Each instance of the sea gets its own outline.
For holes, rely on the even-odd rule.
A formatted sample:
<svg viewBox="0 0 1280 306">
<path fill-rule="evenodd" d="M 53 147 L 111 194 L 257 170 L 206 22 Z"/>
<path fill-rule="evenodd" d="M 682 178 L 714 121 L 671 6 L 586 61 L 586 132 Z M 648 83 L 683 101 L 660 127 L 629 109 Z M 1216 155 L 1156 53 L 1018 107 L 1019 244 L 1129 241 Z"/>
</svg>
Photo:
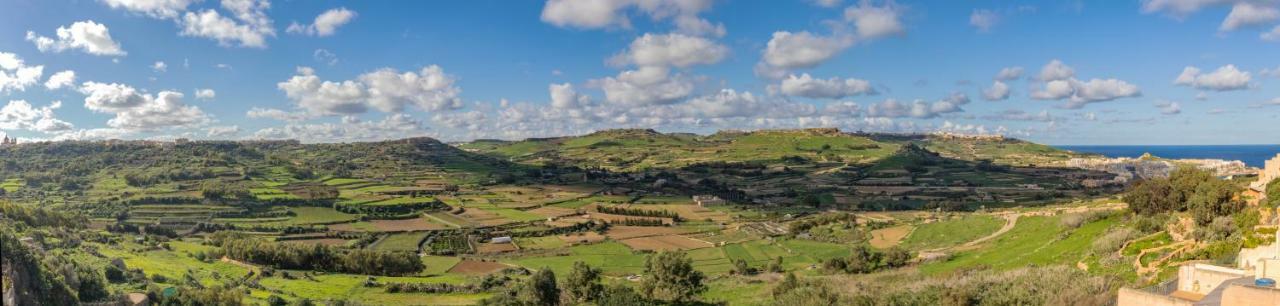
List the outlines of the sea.
<svg viewBox="0 0 1280 306">
<path fill-rule="evenodd" d="M 1054 147 L 1082 153 L 1094 153 L 1114 158 L 1121 157 L 1138 157 L 1148 152 L 1157 157 L 1173 159 L 1210 159 L 1239 160 L 1252 167 L 1262 168 L 1266 160 L 1273 158 L 1280 153 L 1280 145 L 1066 145 Z"/>
</svg>

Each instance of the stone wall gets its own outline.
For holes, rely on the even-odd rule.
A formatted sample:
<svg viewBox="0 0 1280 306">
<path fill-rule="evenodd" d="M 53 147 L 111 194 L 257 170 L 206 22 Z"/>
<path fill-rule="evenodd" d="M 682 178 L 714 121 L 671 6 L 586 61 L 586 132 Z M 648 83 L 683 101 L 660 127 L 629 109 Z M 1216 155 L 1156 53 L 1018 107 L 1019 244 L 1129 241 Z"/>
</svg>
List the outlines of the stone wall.
<svg viewBox="0 0 1280 306">
<path fill-rule="evenodd" d="M 1224 290 L 1221 302 L 1222 306 L 1247 305 L 1280 305 L 1280 289 L 1259 287 L 1246 285 L 1232 285 Z"/>
<path fill-rule="evenodd" d="M 1135 289 L 1121 288 L 1118 293 L 1117 306 L 1192 306 L 1193 302 L 1172 297 L 1153 293 Z"/>
<path fill-rule="evenodd" d="M 1228 280 L 1243 277 L 1250 276 L 1253 274 L 1246 271 L 1204 264 L 1192 264 L 1190 265 L 1184 265 L 1179 268 L 1178 291 L 1189 292 L 1204 295 L 1208 294 Z"/>
</svg>

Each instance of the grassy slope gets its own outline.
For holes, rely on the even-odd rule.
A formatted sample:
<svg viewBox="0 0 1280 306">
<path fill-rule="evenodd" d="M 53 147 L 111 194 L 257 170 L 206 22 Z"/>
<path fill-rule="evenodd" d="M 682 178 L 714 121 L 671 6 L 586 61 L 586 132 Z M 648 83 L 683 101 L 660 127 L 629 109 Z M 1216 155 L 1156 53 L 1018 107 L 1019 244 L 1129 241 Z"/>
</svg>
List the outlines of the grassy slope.
<svg viewBox="0 0 1280 306">
<path fill-rule="evenodd" d="M 958 245 L 991 234 L 1000 228 L 1005 223 L 1001 219 L 986 215 L 970 215 L 959 218 L 919 225 L 908 237 L 902 241 L 901 246 L 908 249 L 915 250 L 938 248 Z"/>
<path fill-rule="evenodd" d="M 1104 234 L 1107 229 L 1118 224 L 1120 220 L 1120 216 L 1115 216 L 1083 225 L 1076 229 L 1070 230 L 1063 228 L 1060 216 L 1034 216 L 1021 218 L 1013 229 L 973 250 L 961 252 L 948 261 L 930 263 L 920 267 L 921 271 L 930 274 L 945 272 L 967 267 L 985 266 L 998 269 L 1007 269 L 1033 265 L 1063 264 L 1072 265 L 1086 258 L 1093 240 Z"/>
</svg>

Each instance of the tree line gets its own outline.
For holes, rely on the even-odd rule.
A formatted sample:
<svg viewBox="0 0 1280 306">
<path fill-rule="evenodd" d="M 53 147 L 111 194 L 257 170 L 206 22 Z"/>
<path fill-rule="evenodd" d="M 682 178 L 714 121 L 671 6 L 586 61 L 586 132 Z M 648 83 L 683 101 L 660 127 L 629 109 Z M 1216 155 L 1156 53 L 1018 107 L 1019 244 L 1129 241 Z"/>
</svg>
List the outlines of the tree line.
<svg viewBox="0 0 1280 306">
<path fill-rule="evenodd" d="M 424 265 L 415 253 L 404 252 L 388 252 L 359 249 L 355 250 L 345 250 L 341 248 L 316 244 L 277 243 L 220 231 L 211 237 L 211 242 L 220 247 L 221 254 L 213 255 L 224 255 L 233 259 L 285 269 L 312 270 L 318 271 L 393 276 L 413 274 L 424 270 Z"/>
<path fill-rule="evenodd" d="M 1193 167 L 1181 167 L 1171 172 L 1167 178 L 1154 178 L 1140 181 L 1133 185 L 1123 198 L 1133 212 L 1146 216 L 1169 212 L 1189 212 L 1199 225 L 1207 225 L 1217 217 L 1228 216 L 1242 209 L 1245 203 L 1238 196 L 1242 188 L 1229 181 L 1221 179 L 1206 171 Z"/>
</svg>

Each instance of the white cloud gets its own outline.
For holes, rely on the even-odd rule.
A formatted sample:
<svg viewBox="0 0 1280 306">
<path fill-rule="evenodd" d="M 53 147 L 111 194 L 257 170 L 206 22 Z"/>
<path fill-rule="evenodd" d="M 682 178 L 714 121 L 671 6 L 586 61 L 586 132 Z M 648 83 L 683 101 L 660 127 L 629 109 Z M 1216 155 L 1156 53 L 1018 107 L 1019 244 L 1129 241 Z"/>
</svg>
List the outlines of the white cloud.
<svg viewBox="0 0 1280 306">
<path fill-rule="evenodd" d="M 1271 41 L 1280 41 L 1280 25 L 1278 25 L 1270 31 L 1266 32 L 1260 34 L 1260 38 L 1264 40 Z"/>
<path fill-rule="evenodd" d="M 783 69 L 810 68 L 828 60 L 853 44 L 853 38 L 845 36 L 824 37 L 807 32 L 794 33 L 783 31 L 778 31 L 773 34 L 763 53 L 762 63 L 772 68 Z"/>
<path fill-rule="evenodd" d="M 357 80 L 349 80 L 340 82 L 322 81 L 314 74 L 314 70 L 304 67 L 298 69 L 298 74 L 277 85 L 299 108 L 315 115 L 346 115 L 364 113 L 371 107 L 383 112 L 399 112 L 407 105 L 414 105 L 421 109 L 430 111 L 461 108 L 462 104 L 457 95 L 462 91 L 454 85 L 454 78 L 444 73 L 443 69 L 435 65 L 422 68 L 419 72 L 400 72 L 391 68 L 384 68 L 360 75 Z"/>
<path fill-rule="evenodd" d="M 1181 74 L 1174 80 L 1174 84 L 1191 87 L 1204 90 L 1225 91 L 1248 89 L 1252 75 L 1248 72 L 1242 71 L 1238 69 L 1233 65 L 1227 65 L 1219 68 L 1211 73 L 1203 74 L 1199 68 L 1190 66 L 1184 68 Z"/>
<path fill-rule="evenodd" d="M 1181 113 L 1181 109 L 1178 102 L 1168 101 L 1161 101 L 1156 104 L 1156 107 L 1160 110 L 1161 114 L 1168 115 L 1176 115 Z"/>
<path fill-rule="evenodd" d="M 348 23 L 357 16 L 356 12 L 347 9 L 344 7 L 329 10 L 317 16 L 311 24 L 305 25 L 294 22 L 287 27 L 286 32 L 293 34 L 301 34 L 324 37 L 333 35 L 338 27 Z"/>
<path fill-rule="evenodd" d="M 87 53 L 95 55 L 120 56 L 126 55 L 118 43 L 113 40 L 106 26 L 89 20 L 75 22 L 68 27 L 59 27 L 56 31 L 56 39 L 37 35 L 33 30 L 26 33 L 26 40 L 33 42 L 41 52 L 61 52 L 68 49 L 79 49 Z"/>
<path fill-rule="evenodd" d="M 1233 5 L 1232 9 L 1220 26 L 1219 31 L 1232 31 L 1240 28 L 1252 26 L 1257 26 L 1274 22 L 1280 17 L 1280 8 L 1262 5 L 1249 2 L 1240 2 Z"/>
<path fill-rule="evenodd" d="M 824 79 L 814 79 L 807 73 L 799 76 L 791 75 L 780 82 L 780 89 L 783 94 L 793 96 L 798 96 L 810 98 L 817 98 L 838 99 L 850 96 L 869 94 L 875 94 L 876 92 L 871 83 L 865 80 L 851 78 L 845 79 L 836 78 Z"/>
<path fill-rule="evenodd" d="M 161 61 L 156 61 L 151 67 L 153 71 L 160 72 L 166 72 L 167 70 L 167 65 L 165 62 Z"/>
<path fill-rule="evenodd" d="M 840 5 L 842 1 L 840 0 L 811 0 L 811 2 L 815 5 L 822 7 L 828 8 L 832 8 L 836 7 Z"/>
<path fill-rule="evenodd" d="M 694 85 L 681 74 L 670 74 L 669 68 L 663 67 L 646 66 L 635 70 L 622 71 L 617 77 L 609 77 L 596 81 L 604 92 L 607 101 L 614 104 L 635 106 L 669 104 L 674 103 L 690 95 L 694 89 Z"/>
<path fill-rule="evenodd" d="M 1066 104 L 1061 107 L 1072 109 L 1078 109 L 1089 103 L 1102 102 L 1128 97 L 1136 97 L 1141 96 L 1141 91 L 1138 86 L 1116 79 L 1099 79 L 1095 78 L 1088 81 L 1081 81 L 1075 78 L 1075 72 L 1073 68 L 1055 59 L 1043 67 L 1038 77 L 1043 83 L 1042 88 L 1034 90 L 1030 93 L 1031 98 L 1041 100 L 1067 100 Z"/>
<path fill-rule="evenodd" d="M 43 75 L 43 65 L 31 66 L 26 66 L 23 60 L 15 54 L 12 53 L 0 52 L 0 93 L 7 93 L 14 90 L 23 91 L 29 86 L 36 84 Z"/>
<path fill-rule="evenodd" d="M 870 1 L 863 0 L 859 5 L 846 8 L 844 15 L 846 20 L 853 22 L 859 36 L 864 39 L 873 39 L 887 36 L 905 34 L 905 29 L 899 20 L 901 9 L 891 2 L 879 7 L 872 5 Z"/>
<path fill-rule="evenodd" d="M 548 0 L 540 15 L 541 21 L 561 27 L 591 29 L 614 28 L 631 29 L 631 22 L 627 15 L 627 10 L 634 9 L 656 21 L 672 20 L 676 28 L 677 32 L 690 35 L 705 36 L 709 35 L 722 36 L 726 33 L 723 24 L 714 24 L 697 16 L 703 12 L 709 10 L 714 2 L 710 0 Z"/>
<path fill-rule="evenodd" d="M 75 80 L 76 76 L 75 72 L 71 70 L 63 70 L 65 71 L 58 72 L 50 76 L 44 84 L 45 87 L 50 90 L 56 90 L 64 87 L 68 87 L 74 85 Z"/>
<path fill-rule="evenodd" d="M 867 108 L 867 115 L 870 117 L 901 118 L 908 117 L 920 119 L 928 119 L 935 118 L 943 114 L 962 112 L 965 111 L 960 107 L 970 102 L 969 98 L 963 94 L 958 93 L 931 103 L 923 100 L 916 100 L 910 103 L 899 102 L 894 99 L 888 99 L 879 103 L 873 104 Z"/>
<path fill-rule="evenodd" d="M 206 89 L 196 89 L 194 95 L 197 99 L 206 100 L 210 100 L 216 98 L 216 91 L 212 89 L 204 88 Z"/>
<path fill-rule="evenodd" d="M 216 40 L 220 46 L 232 46 L 233 41 L 241 47 L 266 48 L 266 38 L 276 35 L 271 19 L 264 12 L 271 7 L 267 0 L 222 0 L 222 7 L 231 12 L 235 19 L 221 15 L 218 11 L 208 9 L 198 12 L 186 12 L 178 22 L 182 30 L 181 35 L 207 38 Z"/>
<path fill-rule="evenodd" d="M 1044 66 L 1042 68 L 1038 78 L 1041 81 L 1049 81 L 1062 80 L 1074 77 L 1075 73 L 1074 69 L 1066 65 L 1062 62 L 1060 60 L 1054 59 Z"/>
<path fill-rule="evenodd" d="M 568 83 L 562 84 L 549 84 L 549 91 L 552 107 L 560 109 L 570 109 L 582 106 L 590 105 L 591 101 L 589 96 L 580 94 L 575 90 L 572 84 Z"/>
<path fill-rule="evenodd" d="M 303 112 L 292 112 L 276 109 L 270 109 L 257 107 L 253 107 L 246 113 L 246 117 L 253 119 L 265 118 L 291 122 L 296 122 L 314 118 Z"/>
<path fill-rule="evenodd" d="M 240 129 L 237 125 L 232 125 L 230 126 L 215 126 L 207 128 L 207 137 L 225 138 L 233 136 L 239 133 Z"/>
<path fill-rule="evenodd" d="M 1142 0 L 1142 11 L 1146 13 L 1165 12 L 1178 17 L 1185 16 L 1198 11 L 1206 7 L 1234 2 L 1227 0 Z"/>
<path fill-rule="evenodd" d="M 72 129 L 73 125 L 67 122 L 55 118 L 53 111 L 61 107 L 61 101 L 54 101 L 51 105 L 37 108 L 23 100 L 12 100 L 0 110 L 0 129 L 15 130 L 26 130 L 47 133 L 60 132 Z"/>
<path fill-rule="evenodd" d="M 324 63 L 330 66 L 336 65 L 339 61 L 337 55 L 325 49 L 316 49 L 313 53 L 313 59 L 320 63 Z"/>
<path fill-rule="evenodd" d="M 656 66 L 671 66 L 684 68 L 696 65 L 714 64 L 722 60 L 729 52 L 728 48 L 715 42 L 705 38 L 675 33 L 659 35 L 647 33 L 632 42 L 627 50 L 612 57 L 608 62 L 617 65 Z"/>
<path fill-rule="evenodd" d="M 1020 78 L 1024 72 L 1024 68 L 1019 66 L 1009 67 L 1002 68 L 994 78 L 996 80 L 1003 81 L 1007 81 L 1014 80 Z"/>
<path fill-rule="evenodd" d="M 183 94 L 170 91 L 162 91 L 155 95 L 141 92 L 127 85 L 113 83 L 109 84 L 93 82 L 85 82 L 79 90 L 86 95 L 85 108 L 98 112 L 116 114 L 107 123 L 109 127 L 129 131 L 151 131 L 166 128 L 183 128 L 199 126 L 211 122 L 211 118 L 197 107 L 183 104 Z"/>
<path fill-rule="evenodd" d="M 985 9 L 974 9 L 969 18 L 969 23 L 981 32 L 989 32 L 1000 20 L 1000 15 L 994 11 Z"/>
<path fill-rule="evenodd" d="M 984 99 L 990 101 L 1000 101 L 1005 100 L 1009 98 L 1011 92 L 1009 86 L 1001 81 L 997 80 L 993 82 L 992 86 L 988 88 L 983 90 L 982 94 Z"/>
<path fill-rule="evenodd" d="M 1259 73 L 1260 76 L 1269 77 L 1273 77 L 1280 78 L 1280 66 L 1275 67 L 1277 68 L 1266 68 L 1262 69 Z"/>
<path fill-rule="evenodd" d="M 132 12 L 145 14 L 154 18 L 175 18 L 191 4 L 198 1 L 192 0 L 99 0 L 114 9 L 123 9 Z"/>
<path fill-rule="evenodd" d="M 274 127 L 262 129 L 254 133 L 250 138 L 255 139 L 297 139 L 304 142 L 368 141 L 375 140 L 395 139 L 420 136 L 425 136 L 426 132 L 422 122 L 406 114 L 392 114 L 379 121 L 366 121 L 350 116 L 343 117 L 340 123 L 298 124 L 289 124 L 282 127 Z"/>
<path fill-rule="evenodd" d="M 1025 121 L 1048 122 L 1053 122 L 1060 119 L 1051 115 L 1046 109 L 1038 113 L 1029 113 L 1025 111 L 1016 109 L 1010 109 L 995 114 L 983 116 L 982 118 L 988 120 L 1013 121 Z"/>
</svg>

